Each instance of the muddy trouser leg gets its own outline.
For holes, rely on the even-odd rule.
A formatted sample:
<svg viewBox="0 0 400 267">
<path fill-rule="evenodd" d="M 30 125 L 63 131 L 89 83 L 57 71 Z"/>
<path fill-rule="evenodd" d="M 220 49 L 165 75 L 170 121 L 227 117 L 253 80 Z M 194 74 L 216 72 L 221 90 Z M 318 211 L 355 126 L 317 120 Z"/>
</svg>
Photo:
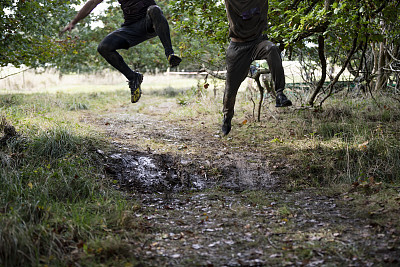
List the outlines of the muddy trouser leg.
<svg viewBox="0 0 400 267">
<path fill-rule="evenodd" d="M 147 13 L 146 19 L 147 27 L 152 27 L 155 32 L 158 36 L 160 40 L 163 45 L 165 51 L 165 55 L 168 57 L 169 55 L 174 53 L 171 42 L 169 25 L 167 20 L 163 14 L 162 10 L 157 5 L 153 5 L 148 8 Z"/>
<path fill-rule="evenodd" d="M 285 86 L 285 79 L 284 70 L 282 65 L 282 61 L 279 48 L 271 42 L 266 40 L 262 40 L 256 47 L 255 52 L 255 60 L 265 59 L 267 61 L 275 87 L 275 90 L 277 94 L 283 93 Z"/>
<path fill-rule="evenodd" d="M 135 72 L 127 65 L 120 54 L 115 50 L 122 49 L 129 49 L 129 44 L 127 40 L 117 35 L 113 34 L 109 34 L 109 35 L 105 37 L 98 47 L 98 52 L 105 58 L 107 62 L 123 74 L 128 80 L 132 80 L 135 76 Z"/>
<path fill-rule="evenodd" d="M 234 114 L 234 107 L 238 90 L 241 84 L 246 77 L 249 71 L 250 65 L 252 61 L 252 48 L 255 44 L 243 43 L 239 43 L 231 42 L 227 50 L 226 55 L 227 74 L 226 77 L 225 89 L 223 101 L 223 108 L 224 120 L 231 120 Z"/>
</svg>

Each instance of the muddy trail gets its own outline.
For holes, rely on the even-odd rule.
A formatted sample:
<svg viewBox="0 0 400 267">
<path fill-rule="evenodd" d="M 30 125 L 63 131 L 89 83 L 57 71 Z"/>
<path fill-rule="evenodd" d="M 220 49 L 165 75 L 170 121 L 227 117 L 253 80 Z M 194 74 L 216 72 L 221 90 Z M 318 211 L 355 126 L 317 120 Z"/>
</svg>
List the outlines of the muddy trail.
<svg viewBox="0 0 400 267">
<path fill-rule="evenodd" d="M 81 120 L 93 125 L 110 137 L 113 147 L 111 151 L 97 151 L 103 156 L 107 172 L 115 188 L 124 192 L 127 197 L 141 203 L 136 216 L 142 223 L 146 238 L 129 241 L 136 245 L 132 253 L 143 266 L 336 266 L 341 264 L 347 266 L 400 266 L 400 234 L 397 222 L 389 220 L 381 221 L 375 219 L 371 209 L 363 211 L 350 193 L 314 188 L 292 191 L 285 188 L 285 172 L 292 167 L 275 155 L 264 155 L 253 146 L 245 147 L 233 147 L 230 139 L 219 135 L 219 122 L 215 122 L 214 128 L 202 127 L 202 123 L 194 118 L 176 121 L 165 120 L 162 115 L 172 107 L 158 106 L 157 112 L 132 114 L 123 107 L 103 115 L 86 114 Z M 385 203 L 380 203 L 375 214 L 384 208 Z"/>
</svg>

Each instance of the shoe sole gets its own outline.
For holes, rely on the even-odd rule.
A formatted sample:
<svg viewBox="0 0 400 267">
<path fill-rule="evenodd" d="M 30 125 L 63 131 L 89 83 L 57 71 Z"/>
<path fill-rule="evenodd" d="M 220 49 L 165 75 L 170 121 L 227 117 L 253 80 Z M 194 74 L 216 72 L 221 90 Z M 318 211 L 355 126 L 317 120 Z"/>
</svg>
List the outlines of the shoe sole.
<svg viewBox="0 0 400 267">
<path fill-rule="evenodd" d="M 133 92 L 135 93 L 131 94 L 131 102 L 134 103 L 138 102 L 141 96 L 141 90 L 140 86 Z"/>
<path fill-rule="evenodd" d="M 169 58 L 170 67 L 176 67 L 181 63 L 182 59 L 176 56 L 171 56 L 170 60 Z"/>
<path fill-rule="evenodd" d="M 142 75 L 138 86 L 133 93 L 133 95 L 131 91 L 131 103 L 135 103 L 139 101 L 140 98 L 142 93 L 141 88 L 141 84 L 143 81 L 143 75 Z"/>
</svg>

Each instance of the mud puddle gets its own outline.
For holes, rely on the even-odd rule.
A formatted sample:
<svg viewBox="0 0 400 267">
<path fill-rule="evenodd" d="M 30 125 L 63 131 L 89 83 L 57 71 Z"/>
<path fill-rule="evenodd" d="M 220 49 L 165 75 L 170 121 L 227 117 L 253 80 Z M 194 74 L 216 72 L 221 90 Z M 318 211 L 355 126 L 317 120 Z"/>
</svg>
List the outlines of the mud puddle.
<svg viewBox="0 0 400 267">
<path fill-rule="evenodd" d="M 169 192 L 173 193 L 180 192 L 184 190 L 202 190 L 215 184 L 213 180 L 208 178 L 206 173 L 200 169 L 198 170 L 190 166 L 186 171 L 183 166 L 189 162 L 172 157 L 169 155 L 163 155 L 147 153 L 135 151 L 126 151 L 109 154 L 106 158 L 106 171 L 112 176 L 114 180 L 118 182 L 115 186 L 119 189 L 143 193 L 158 193 Z"/>
<path fill-rule="evenodd" d="M 106 166 L 106 171 L 113 177 L 116 188 L 129 191 L 143 193 L 164 193 L 162 192 L 174 193 L 186 191 L 198 191 L 217 187 L 237 191 L 242 191 L 250 189 L 274 188 L 277 184 L 277 179 L 272 176 L 267 169 L 259 167 L 255 168 L 249 163 L 244 160 L 217 162 L 218 165 L 211 165 L 208 160 L 202 161 L 198 159 L 185 158 L 175 155 L 153 153 L 119 149 L 119 151 L 106 155 L 101 150 L 99 153 L 105 155 Z"/>
</svg>

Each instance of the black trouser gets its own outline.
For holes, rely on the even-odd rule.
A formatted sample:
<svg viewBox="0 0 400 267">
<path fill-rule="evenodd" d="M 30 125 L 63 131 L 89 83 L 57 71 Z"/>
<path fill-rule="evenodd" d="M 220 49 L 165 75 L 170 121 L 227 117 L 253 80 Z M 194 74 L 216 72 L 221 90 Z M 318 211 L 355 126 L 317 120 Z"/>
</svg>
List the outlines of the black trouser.
<svg viewBox="0 0 400 267">
<path fill-rule="evenodd" d="M 224 118 L 230 120 L 234 114 L 234 107 L 237 93 L 240 86 L 248 74 L 251 63 L 255 60 L 266 59 L 270 70 L 275 87 L 276 94 L 278 94 L 283 92 L 285 85 L 285 77 L 279 48 L 269 41 L 261 38 L 251 42 L 231 42 L 227 50 L 226 55 L 227 73 L 226 77 L 225 90 L 223 102 L 223 110 Z"/>
<path fill-rule="evenodd" d="M 120 54 L 115 50 L 122 49 L 128 49 L 156 36 L 159 36 L 165 50 L 165 54 L 167 57 L 174 52 L 173 51 L 170 36 L 170 32 L 168 23 L 161 10 L 158 6 L 154 5 L 148 8 L 146 17 L 139 21 L 129 25 L 120 28 L 106 36 L 98 46 L 98 51 L 107 61 L 110 64 L 118 70 L 129 80 L 135 78 L 135 73 L 125 62 Z"/>
</svg>

